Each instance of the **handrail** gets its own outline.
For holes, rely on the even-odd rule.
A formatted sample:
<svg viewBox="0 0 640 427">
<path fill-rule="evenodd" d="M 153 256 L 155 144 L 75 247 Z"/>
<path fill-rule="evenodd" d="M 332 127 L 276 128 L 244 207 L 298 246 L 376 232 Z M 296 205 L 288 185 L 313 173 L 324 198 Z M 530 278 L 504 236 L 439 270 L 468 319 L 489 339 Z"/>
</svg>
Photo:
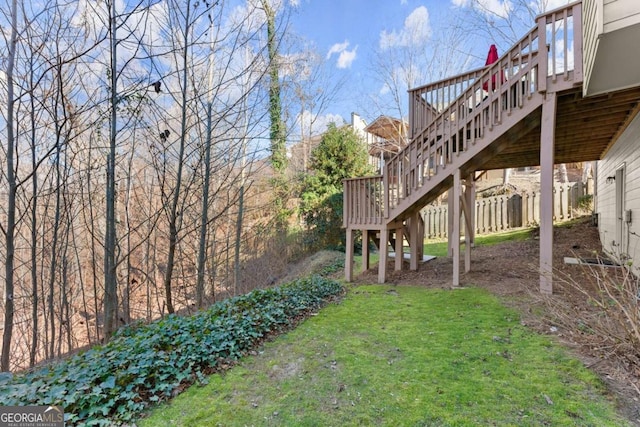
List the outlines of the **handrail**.
<svg viewBox="0 0 640 427">
<path fill-rule="evenodd" d="M 472 78 L 479 73 L 481 73 L 485 70 L 486 66 L 484 66 L 463 73 L 425 84 L 420 86 L 414 87 L 409 89 L 409 92 L 427 92 L 439 86 L 449 84 L 453 81 L 467 80 Z"/>
<path fill-rule="evenodd" d="M 451 77 L 408 90 L 409 104 L 409 139 L 413 138 L 416 133 L 428 126 L 435 117 L 450 105 L 450 103 L 456 99 L 472 84 L 480 77 L 485 70 L 485 66 L 474 70 Z"/>
</svg>

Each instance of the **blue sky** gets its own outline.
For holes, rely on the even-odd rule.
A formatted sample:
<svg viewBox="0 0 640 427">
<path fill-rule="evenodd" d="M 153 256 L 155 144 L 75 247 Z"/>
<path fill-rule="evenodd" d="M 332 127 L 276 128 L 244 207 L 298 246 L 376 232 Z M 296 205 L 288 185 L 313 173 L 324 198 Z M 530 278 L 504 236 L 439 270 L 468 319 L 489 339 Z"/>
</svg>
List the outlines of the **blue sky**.
<svg viewBox="0 0 640 427">
<path fill-rule="evenodd" d="M 349 121 L 351 112 L 357 112 L 369 122 L 380 114 L 401 115 L 405 113 L 400 108 L 393 108 L 389 92 L 384 83 L 385 77 L 376 71 L 381 52 L 389 55 L 389 68 L 397 69 L 409 57 L 424 56 L 415 60 L 418 65 L 430 60 L 428 70 L 421 70 L 416 79 L 416 85 L 428 83 L 430 78 L 449 76 L 483 65 L 490 45 L 496 43 L 500 54 L 534 25 L 528 12 L 552 9 L 567 3 L 567 0 L 292 0 L 297 5 L 291 16 L 292 30 L 313 43 L 318 51 L 334 69 L 335 76 L 347 78 L 341 99 L 322 112 L 332 118 L 340 116 Z M 405 85 L 397 91 L 402 94 L 409 88 Z M 446 44 L 450 49 L 440 48 Z"/>
<path fill-rule="evenodd" d="M 342 100 L 325 113 L 332 115 L 339 115 L 348 121 L 352 112 L 357 112 L 370 121 L 376 117 L 366 117 L 369 112 L 363 104 L 364 93 L 375 93 L 381 90 L 380 83 L 371 78 L 373 63 L 373 50 L 379 48 L 381 34 L 398 34 L 402 31 L 406 18 L 420 7 L 427 9 L 429 15 L 442 12 L 452 6 L 448 0 L 423 1 L 409 0 L 300 0 L 297 10 L 291 15 L 291 23 L 295 32 L 313 42 L 318 50 L 335 69 L 336 76 L 346 76 L 347 80 Z M 430 28 L 432 24 L 427 20 L 422 23 L 422 28 Z"/>
</svg>

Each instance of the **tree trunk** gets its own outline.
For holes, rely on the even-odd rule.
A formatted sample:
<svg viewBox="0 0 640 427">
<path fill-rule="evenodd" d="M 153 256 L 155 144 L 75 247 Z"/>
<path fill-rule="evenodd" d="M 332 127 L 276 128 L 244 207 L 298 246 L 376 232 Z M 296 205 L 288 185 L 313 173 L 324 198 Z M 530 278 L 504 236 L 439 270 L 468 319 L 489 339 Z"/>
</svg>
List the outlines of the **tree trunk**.
<svg viewBox="0 0 640 427">
<path fill-rule="evenodd" d="M 31 268 L 30 277 L 32 289 L 31 299 L 32 307 L 32 336 L 29 357 L 29 366 L 32 367 L 36 364 L 37 351 L 39 342 L 39 306 L 38 277 L 37 251 L 38 233 L 37 229 L 38 225 L 38 183 L 38 175 L 34 174 L 32 178 L 31 220 L 30 249 L 30 264 Z M 34 171 L 37 166 L 37 154 L 36 131 L 37 123 L 35 115 L 36 106 L 34 97 L 30 96 L 30 117 L 31 135 L 30 139 L 31 149 L 31 166 Z M 30 78 L 29 87 L 32 91 L 35 85 L 34 78 L 34 67 L 32 62 L 29 76 Z"/>
<path fill-rule="evenodd" d="M 14 108 L 14 70 L 18 32 L 17 25 L 17 0 L 12 0 L 10 14 L 11 26 L 7 58 L 6 76 L 7 94 L 7 105 L 6 128 L 7 135 L 6 154 L 6 167 L 8 191 L 7 200 L 7 221 L 5 231 L 6 256 L 5 265 L 5 294 L 3 344 L 0 359 L 0 370 L 5 372 L 10 370 L 10 357 L 13 331 L 14 307 L 14 264 L 15 246 L 14 239 L 16 215 L 16 199 L 17 185 L 14 171 L 15 163 Z"/>
<path fill-rule="evenodd" d="M 244 210 L 244 177 L 243 175 L 241 185 L 239 191 L 238 211 L 236 225 L 235 247 L 234 262 L 234 288 L 236 291 L 241 280 L 240 259 L 241 245 L 242 229 Z M 244 176 L 244 170 L 243 173 Z"/>
<path fill-rule="evenodd" d="M 269 103 L 270 125 L 271 163 L 274 170 L 273 187 L 274 187 L 276 224 L 279 238 L 286 232 L 287 224 L 287 209 L 288 187 L 285 174 L 287 165 L 285 128 L 282 119 L 282 111 L 279 74 L 279 62 L 278 41 L 276 31 L 276 15 L 268 0 L 262 0 L 262 5 L 266 15 L 267 25 L 267 42 L 269 66 Z"/>
<path fill-rule="evenodd" d="M 116 196 L 115 183 L 115 168 L 117 125 L 117 106 L 118 102 L 117 83 L 117 24 L 116 20 L 117 14 L 115 1 L 111 1 L 109 24 L 110 56 L 110 114 L 109 150 L 107 159 L 106 182 L 106 220 L 104 254 L 104 323 L 103 336 L 105 341 L 109 340 L 111 336 L 115 331 L 117 326 L 117 284 L 115 254 L 116 246 L 115 201 Z"/>
<path fill-rule="evenodd" d="M 51 189 L 55 196 L 54 221 L 52 229 L 53 235 L 51 245 L 51 259 L 50 263 L 48 287 L 49 292 L 47 301 L 48 309 L 51 314 L 50 335 L 50 354 L 55 356 L 55 338 L 56 334 L 54 301 L 56 278 L 56 270 L 58 266 L 58 244 L 61 209 L 61 196 L 60 155 L 60 139 L 59 130 L 57 129 L 56 143 L 58 147 L 56 150 L 55 162 L 56 176 L 56 187 Z"/>
<path fill-rule="evenodd" d="M 196 308 L 199 309 L 203 307 L 204 286 L 205 278 L 207 243 L 207 235 L 209 206 L 210 177 L 211 173 L 212 127 L 214 70 L 213 66 L 214 54 L 214 44 L 215 32 L 210 27 L 211 37 L 211 50 L 209 60 L 209 77 L 206 127 L 204 171 L 203 186 L 203 196 L 200 227 L 197 268 L 196 297 Z"/>
<path fill-rule="evenodd" d="M 174 309 L 172 297 L 172 278 L 175 260 L 175 255 L 178 238 L 178 206 L 181 194 L 182 176 L 184 164 L 184 158 L 187 134 L 187 96 L 188 74 L 188 59 L 189 33 L 191 28 L 190 15 L 192 6 L 190 1 L 187 1 L 185 7 L 185 22 L 182 57 L 182 62 L 181 113 L 181 130 L 180 134 L 177 176 L 171 204 L 169 220 L 169 243 L 166 272 L 164 282 L 164 287 L 168 313 L 174 313 Z"/>
</svg>

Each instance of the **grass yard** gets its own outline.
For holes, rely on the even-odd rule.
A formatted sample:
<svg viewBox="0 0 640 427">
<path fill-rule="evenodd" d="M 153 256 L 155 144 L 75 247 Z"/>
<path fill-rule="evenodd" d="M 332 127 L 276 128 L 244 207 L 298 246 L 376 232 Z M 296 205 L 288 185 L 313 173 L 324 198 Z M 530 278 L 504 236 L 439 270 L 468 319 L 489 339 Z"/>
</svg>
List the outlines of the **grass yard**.
<svg viewBox="0 0 640 427">
<path fill-rule="evenodd" d="M 532 229 L 528 228 L 523 228 L 504 232 L 484 235 L 476 235 L 475 246 L 485 246 L 494 245 L 508 241 L 523 241 L 530 238 Z M 431 239 L 424 242 L 424 254 L 440 257 L 444 257 L 448 256 L 447 251 L 447 241 L 439 239 Z M 354 256 L 355 264 L 355 270 L 356 274 L 360 273 L 362 269 L 362 256 Z M 370 254 L 370 265 L 378 264 L 379 257 L 377 252 Z M 464 243 L 460 248 L 464 251 Z M 407 247 L 404 251 L 408 251 Z"/>
<path fill-rule="evenodd" d="M 353 287 L 341 304 L 330 305 L 292 331 L 263 346 L 256 355 L 244 358 L 240 364 L 225 373 L 211 376 L 207 385 L 192 387 L 169 403 L 155 408 L 147 419 L 140 420 L 139 426 L 276 426 L 341 426 L 348 425 L 469 426 L 487 425 L 510 426 L 622 426 L 630 424 L 618 415 L 597 377 L 547 337 L 538 335 L 521 326 L 516 313 L 504 307 L 487 291 L 472 288 L 452 291 L 399 286 L 376 285 Z"/>
</svg>

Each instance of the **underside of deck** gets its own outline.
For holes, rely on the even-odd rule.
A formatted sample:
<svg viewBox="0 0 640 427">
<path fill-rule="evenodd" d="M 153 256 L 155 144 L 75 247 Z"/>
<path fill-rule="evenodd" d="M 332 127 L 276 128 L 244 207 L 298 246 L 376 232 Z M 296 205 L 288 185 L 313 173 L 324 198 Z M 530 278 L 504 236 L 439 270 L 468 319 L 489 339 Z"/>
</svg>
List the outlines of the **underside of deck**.
<svg viewBox="0 0 640 427">
<path fill-rule="evenodd" d="M 590 98 L 582 98 L 582 86 L 573 89 L 557 94 L 557 103 L 554 158 L 556 164 L 599 160 L 636 114 L 640 97 L 640 87 Z M 463 174 L 470 171 L 540 166 L 541 107 L 532 113 L 489 146 L 485 151 L 475 156 L 471 162 L 463 167 Z"/>
</svg>

